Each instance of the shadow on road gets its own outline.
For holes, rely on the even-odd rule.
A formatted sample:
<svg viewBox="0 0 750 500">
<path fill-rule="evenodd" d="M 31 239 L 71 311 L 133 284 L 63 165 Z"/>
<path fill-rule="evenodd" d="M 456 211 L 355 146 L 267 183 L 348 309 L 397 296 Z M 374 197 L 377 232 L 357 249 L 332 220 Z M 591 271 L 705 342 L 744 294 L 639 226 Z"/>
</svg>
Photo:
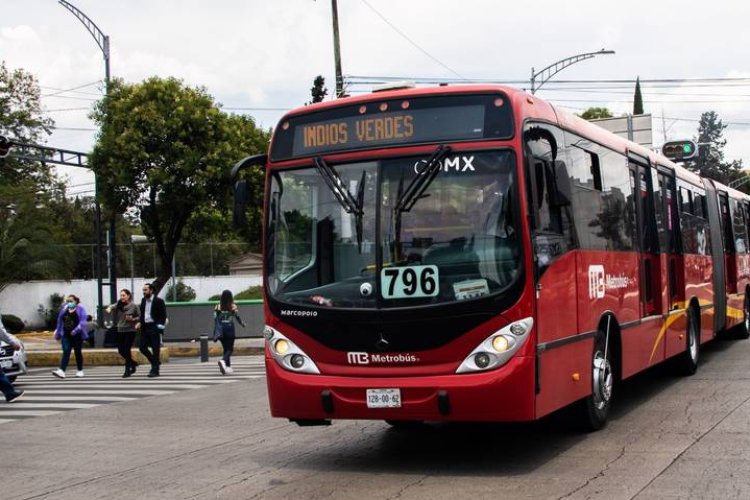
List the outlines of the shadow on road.
<svg viewBox="0 0 750 500">
<path fill-rule="evenodd" d="M 465 476 L 500 475 L 523 475 L 531 472 L 585 440 L 605 440 L 615 436 L 614 425 L 595 433 L 585 433 L 578 430 L 573 410 L 569 407 L 536 422 L 518 424 L 434 423 L 398 428 L 393 428 L 380 421 L 335 422 L 328 428 L 307 429 L 289 428 L 298 435 L 295 440 L 295 449 L 284 447 L 263 451 L 258 458 L 262 462 L 278 462 L 284 454 L 285 466 L 299 469 L 324 471 L 339 470 L 353 472 L 395 474 L 435 474 Z M 610 419 L 614 422 L 628 418 L 629 413 L 673 386 L 689 379 L 675 376 L 670 363 L 665 363 L 635 376 L 616 386 L 616 399 Z M 702 347 L 700 368 L 709 372 L 715 363 L 720 363 L 723 355 L 734 342 L 718 341 Z M 299 434 L 307 434 L 301 440 Z"/>
</svg>

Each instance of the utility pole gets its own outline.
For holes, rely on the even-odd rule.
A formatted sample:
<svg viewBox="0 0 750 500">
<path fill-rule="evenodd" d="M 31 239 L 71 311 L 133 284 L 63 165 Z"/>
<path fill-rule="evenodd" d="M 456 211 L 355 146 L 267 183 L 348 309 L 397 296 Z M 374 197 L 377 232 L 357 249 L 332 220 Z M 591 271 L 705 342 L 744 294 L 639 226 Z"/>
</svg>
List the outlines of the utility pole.
<svg viewBox="0 0 750 500">
<path fill-rule="evenodd" d="M 339 31 L 338 22 L 337 0 L 332 0 L 332 17 L 333 27 L 334 49 L 335 68 L 336 76 L 336 89 L 335 93 L 337 99 L 343 96 L 343 78 L 341 64 Z"/>
</svg>

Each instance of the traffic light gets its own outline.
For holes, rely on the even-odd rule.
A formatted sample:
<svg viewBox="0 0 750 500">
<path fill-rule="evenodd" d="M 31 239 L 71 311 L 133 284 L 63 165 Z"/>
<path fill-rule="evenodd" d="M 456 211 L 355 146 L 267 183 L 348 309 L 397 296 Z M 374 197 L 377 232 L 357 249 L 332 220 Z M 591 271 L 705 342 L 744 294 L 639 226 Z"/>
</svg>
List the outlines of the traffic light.
<svg viewBox="0 0 750 500">
<path fill-rule="evenodd" d="M 698 152 L 698 145 L 691 140 L 680 140 L 676 141 L 666 142 L 662 148 L 662 154 L 669 159 L 673 161 L 685 161 L 694 158 Z"/>
<path fill-rule="evenodd" d="M 8 156 L 10 149 L 13 144 L 11 141 L 10 141 L 5 137 L 1 135 L 0 136 L 0 158 L 4 158 Z"/>
</svg>

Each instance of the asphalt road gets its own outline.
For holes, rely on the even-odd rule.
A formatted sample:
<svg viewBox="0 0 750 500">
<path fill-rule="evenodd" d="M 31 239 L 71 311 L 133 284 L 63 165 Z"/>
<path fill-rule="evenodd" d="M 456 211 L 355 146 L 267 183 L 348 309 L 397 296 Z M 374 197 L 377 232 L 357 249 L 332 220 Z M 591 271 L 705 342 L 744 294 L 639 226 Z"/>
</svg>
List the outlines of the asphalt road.
<svg viewBox="0 0 750 500">
<path fill-rule="evenodd" d="M 392 429 L 385 423 L 341 421 L 329 427 L 303 428 L 269 416 L 264 378 L 256 378 L 14 421 L 0 426 L 0 496 L 3 500 L 38 498 L 70 499 L 109 498 L 146 498 L 413 499 L 510 498 L 557 499 L 750 498 L 750 341 L 719 342 L 703 349 L 699 373 L 689 378 L 675 378 L 665 369 L 651 370 L 619 386 L 613 417 L 607 429 L 591 434 L 576 433 L 563 416 L 523 425 L 433 425 L 407 431 Z"/>
</svg>

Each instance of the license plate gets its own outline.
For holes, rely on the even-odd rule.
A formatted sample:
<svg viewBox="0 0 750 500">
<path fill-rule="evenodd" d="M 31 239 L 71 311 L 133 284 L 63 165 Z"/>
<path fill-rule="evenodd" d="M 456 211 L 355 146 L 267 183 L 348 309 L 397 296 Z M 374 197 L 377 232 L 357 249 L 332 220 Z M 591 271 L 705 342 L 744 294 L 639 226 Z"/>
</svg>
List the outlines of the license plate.
<svg viewBox="0 0 750 500">
<path fill-rule="evenodd" d="M 1 361 L 0 362 L 0 367 L 4 368 L 12 368 L 13 364 L 12 360 L 3 360 Z"/>
<path fill-rule="evenodd" d="M 370 408 L 397 408 L 401 407 L 401 398 L 400 389 L 366 389 L 367 407 Z"/>
</svg>

